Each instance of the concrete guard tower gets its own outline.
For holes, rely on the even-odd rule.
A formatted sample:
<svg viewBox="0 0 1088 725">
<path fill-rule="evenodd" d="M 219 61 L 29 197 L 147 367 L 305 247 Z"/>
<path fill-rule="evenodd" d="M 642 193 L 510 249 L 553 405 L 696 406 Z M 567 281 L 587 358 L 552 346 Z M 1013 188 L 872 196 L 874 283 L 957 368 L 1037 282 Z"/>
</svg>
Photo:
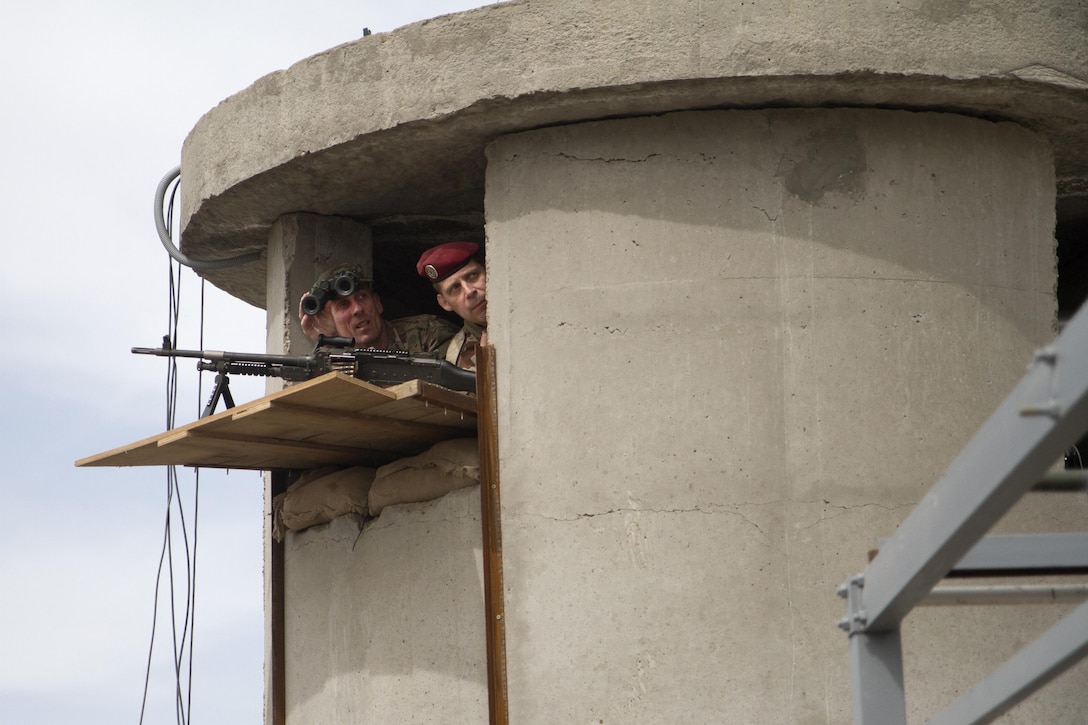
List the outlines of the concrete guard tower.
<svg viewBox="0 0 1088 725">
<path fill-rule="evenodd" d="M 514 0 L 361 38 L 270 74 L 208 112 L 186 138 L 182 155 L 183 251 L 203 260 L 261 251 L 261 262 L 205 274 L 218 287 L 267 310 L 270 352 L 305 346 L 293 320 L 296 301 L 319 269 L 345 255 L 371 258 L 389 308 L 434 313 L 433 297 L 411 268 L 423 247 L 453 238 L 486 241 L 491 340 L 496 363 L 504 636 L 498 697 L 503 716 L 516 723 L 843 723 L 851 718 L 846 652 L 835 588 L 906 515 L 1022 374 L 1034 348 L 1054 336 L 1059 313 L 1077 306 L 1088 225 L 1088 7 L 1080 0 L 868 0 L 837 3 L 608 0 Z M 393 507 L 362 527 L 352 518 L 289 536 L 284 549 L 283 660 L 269 667 L 269 722 L 486 722 L 488 713 L 479 493 L 472 488 L 425 504 Z M 921 723 L 1063 613 L 1058 605 L 919 609 L 903 629 L 909 720 Z M 1088 697 L 1083 664 L 1004 716 L 1007 723 L 1083 723 Z M 1000 525 L 1005 532 L 1085 530 L 1088 504 L 1042 496 L 1024 500 Z"/>
</svg>

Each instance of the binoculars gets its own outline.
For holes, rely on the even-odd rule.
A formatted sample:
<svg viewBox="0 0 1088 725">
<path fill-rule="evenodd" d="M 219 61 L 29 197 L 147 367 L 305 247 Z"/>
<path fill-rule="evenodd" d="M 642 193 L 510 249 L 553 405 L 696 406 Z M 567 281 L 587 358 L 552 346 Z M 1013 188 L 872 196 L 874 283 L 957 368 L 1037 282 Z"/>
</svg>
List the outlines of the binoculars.
<svg viewBox="0 0 1088 725">
<path fill-rule="evenodd" d="M 343 271 L 334 276 L 331 280 L 324 280 L 315 285 L 302 299 L 301 304 L 302 312 L 307 315 L 314 315 L 319 314 L 328 300 L 340 296 L 347 296 L 352 294 L 363 284 L 367 282 L 352 271 Z"/>
</svg>

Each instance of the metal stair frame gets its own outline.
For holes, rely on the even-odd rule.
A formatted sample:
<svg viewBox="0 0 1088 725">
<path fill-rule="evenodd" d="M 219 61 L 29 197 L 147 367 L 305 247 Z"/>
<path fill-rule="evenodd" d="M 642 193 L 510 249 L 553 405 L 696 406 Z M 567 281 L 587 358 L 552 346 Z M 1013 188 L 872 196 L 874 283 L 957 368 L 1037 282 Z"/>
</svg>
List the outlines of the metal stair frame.
<svg viewBox="0 0 1088 725">
<path fill-rule="evenodd" d="M 854 725 L 906 725 L 900 625 L 905 617 L 978 545 L 988 531 L 1026 494 L 1088 429 L 1088 314 L 1083 310 L 1073 317 L 1053 343 L 1037 351 L 1025 376 L 971 440 L 862 573 L 851 577 L 838 591 L 847 601 L 847 615 L 839 624 L 848 634 Z M 937 715 L 932 723 L 964 725 L 990 722 L 1088 654 L 1088 603 L 1084 604 Z"/>
</svg>

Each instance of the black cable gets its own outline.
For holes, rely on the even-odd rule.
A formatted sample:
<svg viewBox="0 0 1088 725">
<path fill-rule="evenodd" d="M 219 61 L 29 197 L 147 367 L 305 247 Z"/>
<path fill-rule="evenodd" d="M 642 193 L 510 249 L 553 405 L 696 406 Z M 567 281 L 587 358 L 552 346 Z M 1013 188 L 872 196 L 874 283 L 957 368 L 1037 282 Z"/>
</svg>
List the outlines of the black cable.
<svg viewBox="0 0 1088 725">
<path fill-rule="evenodd" d="M 193 670 L 193 653 L 195 638 L 195 596 L 197 529 L 199 510 L 199 469 L 196 470 L 193 500 L 192 540 L 191 545 L 184 503 L 175 466 L 167 466 L 166 510 L 163 539 L 154 587 L 152 624 L 139 722 L 144 723 L 158 622 L 158 613 L 164 570 L 168 578 L 173 642 L 173 664 L 175 680 L 175 715 L 178 725 L 187 725 L 191 717 Z M 168 327 L 163 346 L 176 348 L 180 315 L 182 269 L 180 264 L 175 268 L 172 259 L 169 263 L 168 296 Z M 182 538 L 182 551 L 185 557 L 184 591 L 185 595 L 184 615 L 179 623 L 176 598 L 180 588 L 174 573 L 174 539 L 177 534 L 173 519 L 175 505 Z M 166 430 L 172 430 L 175 425 L 179 389 L 176 358 L 168 358 L 166 385 Z M 203 345 L 204 311 L 204 283 L 201 279 L 200 312 L 200 338 Z M 173 195 L 166 214 L 168 227 L 173 214 Z M 202 381 L 198 379 L 198 407 Z"/>
<path fill-rule="evenodd" d="M 142 725 L 146 712 L 146 704 L 157 628 L 160 591 L 164 564 L 168 555 L 172 556 L 171 539 L 171 514 L 174 491 L 175 468 L 167 466 L 167 502 L 165 516 L 163 541 L 161 549 L 154 590 L 152 625 L 139 723 Z M 171 347 L 175 346 L 180 290 L 175 284 L 174 268 L 172 262 L 169 265 L 168 286 L 168 302 L 167 339 Z M 174 425 L 177 389 L 177 370 L 176 361 L 169 357 L 167 365 L 166 396 L 166 430 L 172 429 Z M 169 568 L 172 577 L 172 562 Z"/>
<path fill-rule="evenodd" d="M 187 632 L 191 635 L 190 624 L 193 602 L 193 582 L 192 553 L 189 540 L 189 527 L 186 521 L 185 508 L 181 495 L 175 467 L 171 467 L 175 489 L 178 493 L 175 499 L 177 507 L 183 545 L 185 568 L 184 588 L 185 596 L 184 614 L 181 621 L 180 637 L 178 630 L 178 614 L 175 607 L 177 590 L 175 586 L 173 568 L 174 558 L 172 548 L 170 556 L 171 607 L 174 654 L 173 660 L 174 664 L 176 704 L 176 714 L 178 725 L 186 725 L 188 721 L 188 707 L 191 702 L 191 649 L 189 660 L 188 676 L 183 678 L 183 670 L 185 663 L 186 642 Z M 177 272 L 180 280 L 181 271 L 180 266 Z"/>
<path fill-rule="evenodd" d="M 166 541 L 167 551 L 166 558 L 169 584 L 172 644 L 173 650 L 172 662 L 175 676 L 175 717 L 178 725 L 185 725 L 185 716 L 179 705 L 181 701 L 181 684 L 178 659 L 176 596 L 174 572 L 173 529 L 171 515 L 173 501 L 177 502 L 183 534 L 185 530 L 184 511 L 177 482 L 177 472 L 175 466 L 168 466 L 167 471 L 167 520 L 166 527 L 168 534 Z M 180 318 L 181 288 L 181 266 L 177 267 L 176 284 L 173 264 L 170 263 L 170 291 L 169 298 L 170 310 L 169 333 L 172 349 L 177 346 L 178 323 Z M 167 429 L 171 430 L 175 426 L 178 386 L 177 370 L 176 364 L 171 366 L 168 375 L 168 397 L 167 404 L 168 412 Z M 173 197 L 168 212 L 168 218 L 172 220 L 173 208 Z"/>
<path fill-rule="evenodd" d="M 185 725 L 185 713 L 181 707 L 182 701 L 180 670 L 177 630 L 176 591 L 173 563 L 174 559 L 172 535 L 168 539 L 168 554 L 167 559 L 168 563 L 172 638 L 174 655 L 173 660 L 175 676 L 175 713 L 178 725 Z M 181 518 L 181 527 L 184 534 L 185 529 L 182 505 L 180 495 L 176 498 Z M 172 465 L 169 469 L 173 487 L 177 491 L 176 470 Z"/>
<path fill-rule="evenodd" d="M 172 570 L 173 557 L 171 554 L 171 602 L 174 639 L 174 668 L 175 672 L 178 725 L 186 725 L 190 716 L 192 689 L 192 630 L 190 626 L 190 619 L 195 608 L 195 552 L 190 550 L 188 528 L 185 519 L 185 512 L 177 480 L 176 468 L 171 466 L 175 487 L 178 491 L 177 503 L 184 545 L 186 569 L 185 586 L 185 612 L 182 624 L 180 643 L 177 634 L 177 616 L 173 609 L 176 601 Z M 183 685 L 182 668 L 185 660 L 186 632 L 188 632 L 190 644 L 188 672 Z M 178 187 L 176 183 L 167 210 L 166 222 L 169 228 L 172 224 L 175 196 Z M 181 259 L 177 271 L 179 283 L 176 314 L 180 313 L 180 281 L 182 273 Z M 203 336 L 203 281 L 201 295 L 201 340 Z M 176 349 L 177 316 L 175 317 L 174 328 Z M 176 386 L 173 401 L 176 410 Z M 196 522 L 194 518 L 194 541 Z"/>
<path fill-rule="evenodd" d="M 186 613 L 189 621 L 189 661 L 187 706 L 191 717 L 192 679 L 195 631 L 195 613 L 197 556 L 200 476 L 200 470 L 198 466 L 195 470 L 195 478 L 193 508 L 193 541 L 191 555 L 191 578 L 190 593 L 191 611 Z M 199 337 L 198 349 L 204 349 L 205 303 L 205 293 L 206 289 L 205 280 L 201 277 L 200 286 L 199 327 L 198 331 Z M 196 400 L 197 411 L 202 410 L 201 403 L 203 396 L 203 375 L 199 375 L 198 380 Z"/>
<path fill-rule="evenodd" d="M 145 715 L 151 668 L 157 622 L 158 603 L 163 565 L 167 550 L 167 540 L 169 536 L 169 502 L 164 530 L 164 538 L 161 550 L 154 590 L 151 634 L 145 676 L 145 680 L 139 721 L 142 725 Z"/>
<path fill-rule="evenodd" d="M 192 562 L 192 577 L 190 590 L 191 594 L 191 615 L 189 633 L 189 665 L 188 678 L 187 707 L 191 718 L 194 644 L 195 632 L 195 619 L 197 546 L 200 478 L 200 470 L 198 467 L 195 471 L 194 504 Z"/>
</svg>

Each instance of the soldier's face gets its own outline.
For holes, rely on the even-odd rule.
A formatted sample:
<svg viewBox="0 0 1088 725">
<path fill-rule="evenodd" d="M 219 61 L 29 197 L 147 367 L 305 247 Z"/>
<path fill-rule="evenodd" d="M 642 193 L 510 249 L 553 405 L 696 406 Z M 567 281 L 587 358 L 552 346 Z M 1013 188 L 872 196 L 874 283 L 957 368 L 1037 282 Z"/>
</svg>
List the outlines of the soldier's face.
<svg viewBox="0 0 1088 725">
<path fill-rule="evenodd" d="M 473 260 L 438 284 L 438 303 L 445 310 L 454 312 L 466 321 L 486 326 L 487 301 L 486 296 L 486 271 L 483 265 Z"/>
<path fill-rule="evenodd" d="M 360 288 L 350 295 L 336 298 L 328 303 L 331 310 L 338 335 L 355 338 L 355 347 L 362 348 L 372 347 L 382 336 L 384 324 L 381 315 L 383 309 L 379 296 L 370 290 Z"/>
</svg>

